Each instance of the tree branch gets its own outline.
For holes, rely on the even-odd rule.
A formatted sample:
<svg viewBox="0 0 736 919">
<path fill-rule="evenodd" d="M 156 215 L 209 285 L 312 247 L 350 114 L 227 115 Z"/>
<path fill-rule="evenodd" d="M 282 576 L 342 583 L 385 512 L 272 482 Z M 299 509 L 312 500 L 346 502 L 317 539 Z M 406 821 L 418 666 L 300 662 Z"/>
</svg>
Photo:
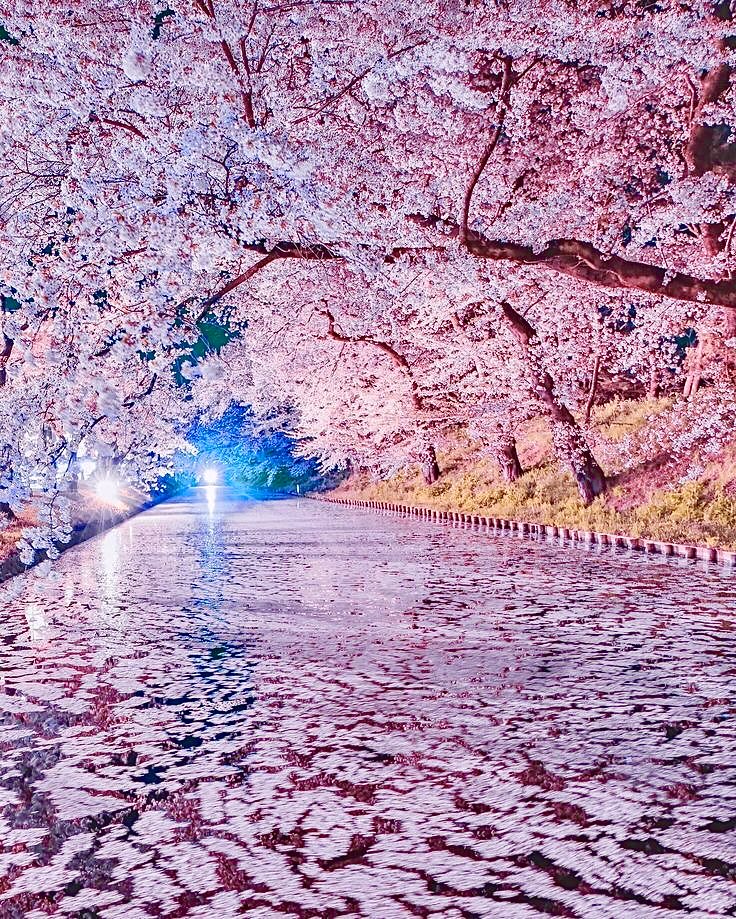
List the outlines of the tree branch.
<svg viewBox="0 0 736 919">
<path fill-rule="evenodd" d="M 154 390 L 158 377 L 158 375 L 154 372 L 147 387 L 139 393 L 128 398 L 122 405 L 126 408 L 131 408 L 136 402 L 149 396 Z"/>
<path fill-rule="evenodd" d="M 327 246 L 320 244 L 304 244 L 287 241 L 279 242 L 268 251 L 263 241 L 244 244 L 244 248 L 254 251 L 265 253 L 263 257 L 203 302 L 203 310 L 195 321 L 200 321 L 206 313 L 209 308 L 233 290 L 251 278 L 257 273 L 274 261 L 289 258 L 311 260 L 332 260 L 343 258 L 332 252 Z"/>
<path fill-rule="evenodd" d="M 15 341 L 4 334 L 2 336 L 2 346 L 0 349 L 0 387 L 6 386 L 7 381 L 7 365 L 11 356 Z"/>
<path fill-rule="evenodd" d="M 688 175 L 700 177 L 714 170 L 714 148 L 717 129 L 703 117 L 706 107 L 719 101 L 728 91 L 731 85 L 732 69 L 728 64 L 723 63 L 705 74 L 701 79 L 699 93 L 689 79 L 688 83 L 691 94 L 689 120 L 689 136 L 684 152 L 684 158 Z M 725 248 L 721 238 L 726 225 L 722 220 L 711 223 L 703 223 L 700 227 L 700 235 L 706 251 L 712 257 L 716 256 Z"/>
<path fill-rule="evenodd" d="M 520 344 L 524 349 L 528 348 L 531 341 L 537 335 L 536 331 L 526 319 L 506 301 L 501 301 L 500 306 L 512 332 Z"/>
<path fill-rule="evenodd" d="M 364 335 L 349 336 L 337 330 L 334 316 L 326 305 L 316 311 L 328 319 L 328 326 L 327 335 L 334 340 L 347 343 L 361 343 L 368 344 L 387 354 L 402 373 L 409 381 L 413 407 L 421 411 L 425 406 L 419 393 L 412 369 L 406 357 L 386 342 Z"/>
<path fill-rule="evenodd" d="M 736 279 L 713 280 L 697 278 L 684 272 L 672 272 L 658 266 L 626 259 L 618 256 L 604 253 L 590 243 L 574 239 L 557 239 L 549 241 L 537 252 L 532 247 L 501 240 L 493 240 L 476 231 L 469 231 L 466 243 L 467 251 L 476 257 L 527 265 L 536 265 L 604 288 L 637 290 L 658 296 L 695 303 L 710 304 L 736 310 Z M 411 215 L 410 219 L 424 227 L 441 229 L 451 237 L 460 238 L 461 230 L 456 222 L 440 218 Z"/>
<path fill-rule="evenodd" d="M 136 127 L 130 123 L 107 118 L 96 119 L 91 117 L 91 120 L 98 120 L 108 125 L 120 128 L 134 134 L 141 139 L 146 139 L 146 135 Z"/>
<path fill-rule="evenodd" d="M 502 60 L 502 74 L 497 111 L 496 124 L 489 141 L 472 175 L 464 197 L 461 224 L 461 239 L 465 243 L 468 232 L 469 215 L 473 192 L 489 160 L 496 148 L 501 136 L 506 113 L 508 107 L 512 78 L 512 59 L 505 56 Z"/>
<path fill-rule="evenodd" d="M 684 157 L 690 174 L 696 176 L 702 176 L 712 168 L 712 144 L 714 128 L 702 120 L 702 114 L 707 106 L 716 102 L 728 91 L 732 74 L 731 67 L 726 63 L 714 68 L 703 76 L 700 83 L 700 93 L 696 92 L 691 82 L 690 132 L 684 153 Z"/>
</svg>

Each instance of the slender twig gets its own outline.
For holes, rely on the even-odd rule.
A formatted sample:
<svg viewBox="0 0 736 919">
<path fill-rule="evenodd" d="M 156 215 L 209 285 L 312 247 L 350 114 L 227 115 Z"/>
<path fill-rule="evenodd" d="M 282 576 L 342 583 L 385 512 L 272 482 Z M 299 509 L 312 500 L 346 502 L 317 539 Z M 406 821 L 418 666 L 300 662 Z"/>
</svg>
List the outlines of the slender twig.
<svg viewBox="0 0 736 919">
<path fill-rule="evenodd" d="M 505 117 L 508 105 L 512 76 L 512 59 L 507 56 L 502 59 L 502 78 L 496 115 L 496 124 L 489 141 L 478 163 L 473 172 L 464 197 L 460 230 L 460 240 L 463 245 L 467 245 L 469 216 L 473 193 L 485 168 L 496 148 L 502 134 Z"/>
</svg>

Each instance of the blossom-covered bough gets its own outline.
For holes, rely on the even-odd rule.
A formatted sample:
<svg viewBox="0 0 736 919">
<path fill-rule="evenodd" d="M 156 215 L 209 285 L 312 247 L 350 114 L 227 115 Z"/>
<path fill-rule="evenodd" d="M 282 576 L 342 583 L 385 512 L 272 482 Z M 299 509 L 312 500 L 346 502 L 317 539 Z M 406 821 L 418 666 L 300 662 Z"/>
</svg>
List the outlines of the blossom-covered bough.
<svg viewBox="0 0 736 919">
<path fill-rule="evenodd" d="M 588 503 L 607 487 L 587 425 L 600 381 L 623 375 L 651 389 L 682 384 L 691 399 L 707 384 L 702 425 L 714 443 L 736 419 L 733 338 L 736 330 L 734 89 L 736 30 L 729 2 L 542 2 L 533 11 L 523 2 L 388 4 L 374 0 L 178 0 L 142 3 L 14 0 L 0 4 L 0 278 L 3 307 L 0 346 L 0 508 L 7 516 L 34 500 L 41 510 L 40 542 L 68 526 L 60 494 L 73 485 L 80 455 L 117 463 L 125 475 L 144 484 L 167 466 L 193 417 L 244 401 L 273 420 L 282 412 L 301 439 L 299 449 L 330 465 L 352 463 L 384 472 L 420 461 L 430 482 L 440 474 L 434 449 L 450 431 L 465 427 L 497 455 L 507 478 L 519 477 L 513 432 L 534 413 L 549 418 L 555 446 Z M 225 312 L 245 330 L 220 351 L 187 364 L 183 382 L 177 357 L 200 335 L 202 320 Z M 673 341 L 697 341 L 684 362 Z"/>
</svg>

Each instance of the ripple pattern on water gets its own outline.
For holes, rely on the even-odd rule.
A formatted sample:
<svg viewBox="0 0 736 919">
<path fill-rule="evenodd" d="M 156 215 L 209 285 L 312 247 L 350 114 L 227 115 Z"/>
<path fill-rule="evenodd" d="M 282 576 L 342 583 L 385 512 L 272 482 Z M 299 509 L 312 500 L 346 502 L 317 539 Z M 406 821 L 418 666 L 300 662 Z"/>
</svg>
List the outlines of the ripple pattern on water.
<svg viewBox="0 0 736 919">
<path fill-rule="evenodd" d="M 614 551 L 570 548 L 303 501 L 247 502 L 220 491 L 213 505 L 194 491 L 65 554 L 53 582 L 27 575 L 24 594 L 0 613 L 0 917 L 118 919 L 161 917 L 523 917 L 555 916 L 597 919 L 736 916 L 736 710 L 732 690 L 736 668 L 734 575 L 681 561 L 632 557 Z"/>
</svg>

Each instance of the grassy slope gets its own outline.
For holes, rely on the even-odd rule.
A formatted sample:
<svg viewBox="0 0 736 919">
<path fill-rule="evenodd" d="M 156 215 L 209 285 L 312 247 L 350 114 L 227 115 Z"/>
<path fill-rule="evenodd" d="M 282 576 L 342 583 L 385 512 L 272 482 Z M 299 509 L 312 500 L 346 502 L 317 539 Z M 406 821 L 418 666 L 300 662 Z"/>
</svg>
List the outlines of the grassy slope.
<svg viewBox="0 0 736 919">
<path fill-rule="evenodd" d="M 616 468 L 606 470 L 612 476 L 610 492 L 586 508 L 581 505 L 572 476 L 558 467 L 551 450 L 551 440 L 545 425 L 539 420 L 528 426 L 518 438 L 518 448 L 525 474 L 514 484 L 503 483 L 493 458 L 483 455 L 472 441 L 460 437 L 439 453 L 443 477 L 434 485 L 426 486 L 418 470 L 403 471 L 388 481 L 374 481 L 366 474 L 354 474 L 333 493 L 337 496 L 368 500 L 385 500 L 430 507 L 482 513 L 509 518 L 645 537 L 661 540 L 713 545 L 736 549 L 736 444 L 706 468 L 700 477 L 683 485 L 677 484 L 686 470 L 672 463 L 654 462 L 616 474 Z M 601 435 L 614 442 L 643 427 L 650 415 L 667 407 L 665 399 L 654 402 L 614 402 L 599 409 L 595 421 Z"/>
<path fill-rule="evenodd" d="M 7 560 L 16 552 L 16 545 L 21 536 L 23 528 L 29 526 L 33 526 L 33 520 L 29 518 L 13 521 L 0 531 L 0 562 Z"/>
<path fill-rule="evenodd" d="M 68 496 L 71 503 L 71 517 L 75 532 L 69 546 L 76 544 L 88 535 L 92 535 L 103 531 L 143 508 L 145 502 L 140 494 L 131 490 L 125 491 L 119 503 L 110 506 L 100 503 L 92 491 L 82 487 L 77 495 Z M 16 572 L 18 553 L 17 543 L 23 534 L 23 530 L 37 525 L 37 515 L 31 510 L 27 510 L 16 519 L 6 524 L 0 531 L 0 582 Z M 63 550 L 66 546 L 58 546 Z"/>
<path fill-rule="evenodd" d="M 23 529 L 36 526 L 38 522 L 36 513 L 31 510 L 26 510 L 17 518 L 6 524 L 0 532 L 0 563 L 7 561 L 17 554 L 17 544 L 23 533 Z M 98 521 L 102 510 L 94 498 L 85 495 L 86 501 L 81 496 L 71 498 L 72 508 L 72 520 L 75 527 L 80 529 Z"/>
</svg>

